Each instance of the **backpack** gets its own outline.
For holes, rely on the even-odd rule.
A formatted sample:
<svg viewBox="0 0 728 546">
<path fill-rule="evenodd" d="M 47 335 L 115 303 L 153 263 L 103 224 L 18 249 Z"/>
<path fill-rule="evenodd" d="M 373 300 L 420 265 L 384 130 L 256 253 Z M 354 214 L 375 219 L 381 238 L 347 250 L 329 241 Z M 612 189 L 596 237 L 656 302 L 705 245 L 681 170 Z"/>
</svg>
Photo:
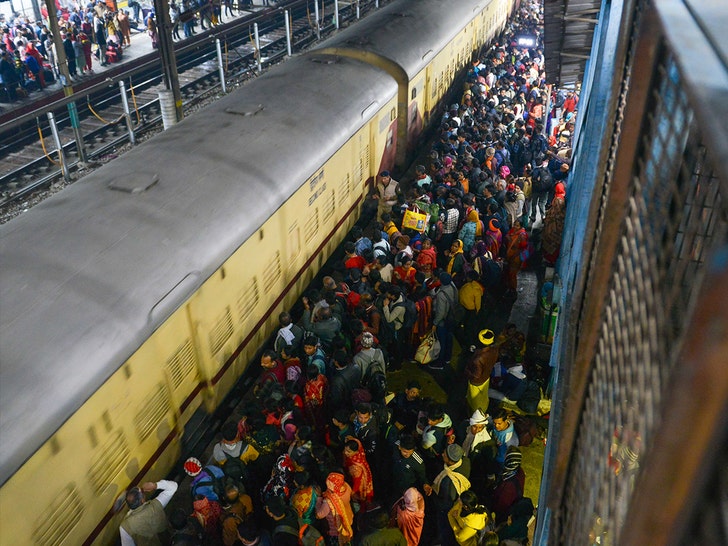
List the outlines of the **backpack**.
<svg viewBox="0 0 728 546">
<path fill-rule="evenodd" d="M 402 329 L 411 329 L 417 321 L 418 315 L 416 305 L 412 300 L 408 298 L 404 298 L 403 302 L 397 304 L 393 306 L 393 308 L 403 306 L 405 307 L 405 313 L 402 326 Z"/>
<path fill-rule="evenodd" d="M 517 402 L 517 406 L 526 413 L 534 414 L 537 412 L 538 404 L 541 398 L 541 393 L 540 388 L 537 382 L 529 380 L 524 391 L 518 399 Z"/>
<path fill-rule="evenodd" d="M 372 413 L 372 417 L 376 422 L 381 437 L 386 438 L 389 429 L 393 424 L 393 412 L 388 406 L 373 402 L 371 403 Z"/>
<path fill-rule="evenodd" d="M 226 478 L 225 485 L 232 483 L 239 486 L 247 484 L 249 479 L 249 474 L 247 466 L 239 457 L 231 457 L 226 454 L 227 461 L 223 467 L 223 472 Z"/>
<path fill-rule="evenodd" d="M 319 530 L 313 526 L 302 521 L 299 521 L 299 546 L 324 546 L 324 539 Z"/>
<path fill-rule="evenodd" d="M 543 193 L 550 191 L 554 185 L 552 176 L 547 167 L 541 167 L 534 170 L 532 176 L 532 189 L 534 192 Z"/>
<path fill-rule="evenodd" d="M 539 133 L 533 136 L 529 148 L 532 155 L 532 160 L 537 163 L 539 163 L 543 160 L 545 153 L 547 149 L 547 142 L 544 136 Z"/>
<path fill-rule="evenodd" d="M 459 326 L 464 319 L 465 311 L 460 303 L 458 298 L 452 299 L 448 292 L 441 288 L 446 299 L 450 305 L 447 316 L 447 320 L 453 322 L 455 326 Z"/>
<path fill-rule="evenodd" d="M 205 496 L 208 500 L 219 502 L 225 498 L 225 474 L 221 468 L 213 465 L 209 465 L 204 467 L 198 475 L 194 479 L 191 485 L 191 494 L 192 498 L 199 494 Z"/>
<path fill-rule="evenodd" d="M 514 429 L 519 439 L 519 446 L 529 446 L 538 435 L 538 428 L 535 423 L 531 418 L 519 415 L 516 415 L 513 422 L 514 424 Z"/>
</svg>

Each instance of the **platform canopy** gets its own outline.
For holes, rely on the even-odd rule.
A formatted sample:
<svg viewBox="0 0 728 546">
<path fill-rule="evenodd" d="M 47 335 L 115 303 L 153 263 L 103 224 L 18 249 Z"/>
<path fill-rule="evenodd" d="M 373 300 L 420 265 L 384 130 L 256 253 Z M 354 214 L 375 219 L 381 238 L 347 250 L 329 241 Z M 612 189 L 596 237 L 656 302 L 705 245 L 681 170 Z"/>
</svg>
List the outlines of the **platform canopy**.
<svg viewBox="0 0 728 546">
<path fill-rule="evenodd" d="M 573 87 L 582 81 L 586 63 L 590 55 L 594 31 L 600 11 L 601 0 L 545 0 L 544 11 L 544 52 L 547 78 L 548 82 L 561 87 Z"/>
</svg>

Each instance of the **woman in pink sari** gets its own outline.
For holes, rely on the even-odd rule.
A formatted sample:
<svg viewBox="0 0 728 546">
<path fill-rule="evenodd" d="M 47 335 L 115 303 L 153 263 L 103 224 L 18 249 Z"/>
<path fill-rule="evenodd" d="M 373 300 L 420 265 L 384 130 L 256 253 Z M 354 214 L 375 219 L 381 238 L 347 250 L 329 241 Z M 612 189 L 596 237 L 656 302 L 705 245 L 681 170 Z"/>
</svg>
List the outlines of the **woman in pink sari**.
<svg viewBox="0 0 728 546">
<path fill-rule="evenodd" d="M 416 488 L 412 487 L 405 491 L 403 497 L 396 502 L 393 508 L 393 517 L 396 519 L 397 525 L 407 541 L 407 546 L 418 546 L 424 523 L 425 511 L 425 503 L 422 495 Z"/>
</svg>

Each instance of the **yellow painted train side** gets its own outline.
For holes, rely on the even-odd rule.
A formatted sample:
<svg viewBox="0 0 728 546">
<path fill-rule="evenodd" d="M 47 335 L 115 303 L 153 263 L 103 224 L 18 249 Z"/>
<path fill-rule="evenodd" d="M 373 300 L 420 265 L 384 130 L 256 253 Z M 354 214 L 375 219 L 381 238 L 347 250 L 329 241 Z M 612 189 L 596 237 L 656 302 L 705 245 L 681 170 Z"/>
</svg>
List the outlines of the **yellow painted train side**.
<svg viewBox="0 0 728 546">
<path fill-rule="evenodd" d="M 381 167 L 380 159 L 395 145 L 396 101 L 394 97 L 330 159 L 204 283 L 54 435 L 0 490 L 0 543 L 53 545 L 110 544 L 118 535 L 118 525 L 123 514 L 113 514 L 113 502 L 131 484 L 165 477 L 180 456 L 180 440 L 186 423 L 199 406 L 214 410 L 242 374 L 257 351 L 277 326 L 277 313 L 289 309 L 355 222 L 369 181 Z M 34 517 L 17 518 L 18 506 L 25 512 L 32 505 Z"/>
</svg>

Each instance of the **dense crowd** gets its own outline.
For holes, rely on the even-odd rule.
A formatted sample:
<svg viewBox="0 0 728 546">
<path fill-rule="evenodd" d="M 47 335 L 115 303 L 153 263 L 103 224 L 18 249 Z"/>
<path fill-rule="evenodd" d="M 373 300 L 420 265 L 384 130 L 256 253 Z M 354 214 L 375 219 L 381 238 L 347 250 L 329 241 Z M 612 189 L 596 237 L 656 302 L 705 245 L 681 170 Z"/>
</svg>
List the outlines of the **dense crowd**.
<svg viewBox="0 0 728 546">
<path fill-rule="evenodd" d="M 143 9 L 139 1 L 131 0 L 127 9 L 114 9 L 101 0 L 84 4 L 74 2 L 57 12 L 60 37 L 70 76 L 72 81 L 92 72 L 94 64 L 102 66 L 121 61 L 124 49 L 131 46 L 131 32 L 147 32 L 154 48 L 158 48 L 159 38 L 154 9 Z M 3 100 L 14 101 L 44 88 L 59 77 L 58 56 L 48 23 L 48 13 L 43 6 L 41 20 L 35 22 L 31 17 L 18 15 L 0 23 L 0 86 Z M 183 29 L 185 38 L 195 34 L 197 25 L 206 30 L 221 23 L 224 17 L 232 17 L 235 12 L 250 6 L 252 2 L 225 0 L 185 0 L 179 4 L 172 0 L 169 11 L 174 39 L 182 39 L 179 29 Z"/>
<path fill-rule="evenodd" d="M 540 385 L 527 375 L 525 335 L 510 323 L 498 334 L 482 327 L 486 307 L 518 298 L 518 271 L 538 254 L 548 266 L 557 261 L 564 219 L 571 136 L 578 95 L 546 90 L 541 50 L 516 48 L 516 35 L 528 33 L 540 40 L 538 5 L 524 5 L 502 40 L 472 63 L 461 100 L 445 114 L 427 166 L 420 165 L 406 192 L 387 170 L 380 173 L 367 205 L 372 222 L 352 230 L 340 263 L 303 297 L 300 321 L 284 311 L 272 346 L 260 357 L 262 371 L 238 418 L 226 423 L 208 461 L 189 458 L 183 467 L 191 477 L 191 507 L 172 511 L 167 522 L 162 509 L 176 487 L 175 482 L 148 483 L 127 493 L 129 511 L 121 525 L 122 544 L 139 544 L 171 525 L 172 544 L 279 545 L 503 545 L 526 544 L 534 502 L 524 495 L 525 477 L 519 445 L 527 445 L 536 434 L 531 423 L 503 409 L 501 401 L 508 401 L 527 413 L 535 413 L 541 397 Z M 452 375 L 467 384 L 467 394 L 457 415 L 427 395 L 419 381 L 410 378 L 399 392 L 390 393 L 386 380 L 412 360 L 428 368 L 441 385 Z M 453 340 L 459 343 L 461 358 L 453 362 Z M 161 488 L 158 500 L 147 501 L 145 494 Z"/>
</svg>

